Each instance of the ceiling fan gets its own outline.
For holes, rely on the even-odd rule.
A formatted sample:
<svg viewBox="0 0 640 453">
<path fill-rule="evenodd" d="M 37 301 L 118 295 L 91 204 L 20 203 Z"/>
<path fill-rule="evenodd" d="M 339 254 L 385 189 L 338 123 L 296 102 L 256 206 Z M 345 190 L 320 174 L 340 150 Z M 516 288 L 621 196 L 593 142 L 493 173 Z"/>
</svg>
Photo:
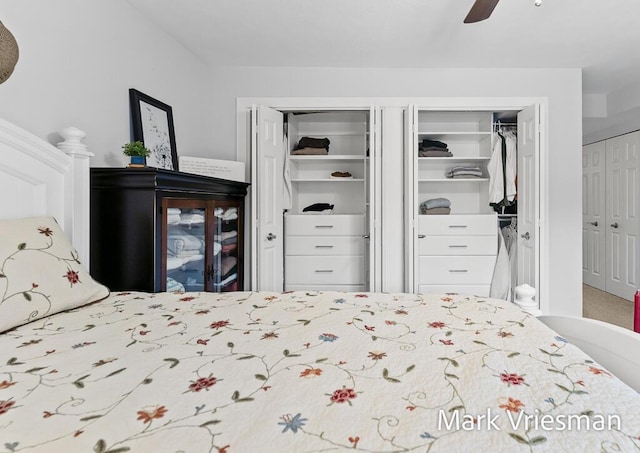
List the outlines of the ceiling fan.
<svg viewBox="0 0 640 453">
<path fill-rule="evenodd" d="M 473 23 L 481 21 L 489 18 L 493 11 L 499 0 L 475 0 L 475 1 L 465 19 L 464 18 L 464 23 Z M 542 4 L 542 0 L 535 0 L 535 6 L 539 6 Z"/>
</svg>

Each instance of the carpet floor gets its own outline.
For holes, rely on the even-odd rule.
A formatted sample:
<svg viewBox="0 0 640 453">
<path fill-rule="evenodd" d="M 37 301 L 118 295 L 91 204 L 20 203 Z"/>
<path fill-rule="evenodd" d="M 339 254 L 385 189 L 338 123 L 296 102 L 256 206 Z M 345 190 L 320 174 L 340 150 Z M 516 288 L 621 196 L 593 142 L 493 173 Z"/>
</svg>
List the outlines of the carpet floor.
<svg viewBox="0 0 640 453">
<path fill-rule="evenodd" d="M 633 302 L 627 300 L 588 285 L 583 285 L 583 317 L 594 319 L 617 325 L 632 330 L 633 328 Z"/>
</svg>

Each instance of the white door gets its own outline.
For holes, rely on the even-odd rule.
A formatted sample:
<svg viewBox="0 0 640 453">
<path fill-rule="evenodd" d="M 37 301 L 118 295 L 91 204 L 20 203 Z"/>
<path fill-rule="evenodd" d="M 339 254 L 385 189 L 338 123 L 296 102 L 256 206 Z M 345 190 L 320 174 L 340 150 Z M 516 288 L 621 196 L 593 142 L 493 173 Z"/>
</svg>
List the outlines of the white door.
<svg viewBox="0 0 640 453">
<path fill-rule="evenodd" d="M 518 237 L 517 255 L 518 259 L 518 285 L 527 284 L 537 289 L 539 295 L 539 276 L 537 271 L 538 261 L 538 222 L 539 204 L 538 193 L 539 161 L 540 114 L 538 105 L 532 105 L 519 112 L 517 121 L 518 149 L 517 191 L 518 203 L 518 221 L 517 225 Z"/>
<path fill-rule="evenodd" d="M 583 283 L 605 291 L 605 225 L 606 221 L 605 216 L 605 141 L 583 146 L 583 198 Z"/>
<path fill-rule="evenodd" d="M 410 105 L 405 109 L 404 116 L 404 160 L 405 164 L 404 169 L 404 190 L 405 194 L 404 217 L 407 221 L 405 232 L 405 255 L 406 259 L 404 265 L 407 272 L 405 272 L 405 287 L 407 292 L 418 292 L 418 280 L 415 276 L 419 275 L 418 261 L 418 253 L 414 250 L 417 232 L 417 195 L 418 191 L 417 166 L 417 151 L 415 147 L 417 140 L 416 136 L 418 129 L 417 123 L 418 119 L 417 107 L 414 105 Z"/>
<path fill-rule="evenodd" d="M 381 170 L 380 165 L 381 129 L 381 112 L 379 108 L 371 107 L 369 113 L 369 139 L 368 148 L 369 152 L 367 182 L 368 222 L 368 238 L 364 238 L 368 243 L 368 278 L 367 287 L 368 291 L 381 291 L 382 284 L 381 265 L 380 259 L 381 255 L 380 227 L 381 219 L 381 213 L 379 200 L 381 200 Z"/>
<path fill-rule="evenodd" d="M 632 301 L 633 296 L 639 284 L 638 279 L 638 263 L 640 259 L 640 246 L 637 241 L 640 230 L 639 214 L 640 206 L 638 179 L 640 175 L 640 131 L 606 140 L 606 193 L 605 197 L 606 213 L 605 225 L 606 245 L 606 278 L 605 285 L 606 291 Z"/>
<path fill-rule="evenodd" d="M 284 145 L 283 140 L 283 114 L 276 110 L 263 106 L 252 109 L 252 187 L 252 267 L 252 290 L 277 291 L 283 290 L 283 194 Z"/>
</svg>

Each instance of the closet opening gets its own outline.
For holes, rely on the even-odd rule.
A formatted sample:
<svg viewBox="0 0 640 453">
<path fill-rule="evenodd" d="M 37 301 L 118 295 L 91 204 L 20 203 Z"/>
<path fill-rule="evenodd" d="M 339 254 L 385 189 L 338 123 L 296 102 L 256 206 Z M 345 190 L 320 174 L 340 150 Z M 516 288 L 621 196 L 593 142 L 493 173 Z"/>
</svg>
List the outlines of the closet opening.
<svg viewBox="0 0 640 453">
<path fill-rule="evenodd" d="M 258 114 L 265 112 L 278 119 L 278 144 L 274 146 L 273 128 L 268 126 L 269 131 L 258 129 L 258 148 L 263 138 L 270 142 L 271 152 L 264 152 L 265 147 L 256 154 L 258 167 L 258 203 L 262 212 L 257 219 L 274 217 L 272 225 L 266 226 L 259 220 L 259 225 L 268 241 L 258 258 L 258 272 L 269 279 L 259 286 L 288 291 L 303 290 L 368 291 L 371 287 L 373 244 L 372 187 L 375 167 L 371 158 L 375 151 L 372 111 L 368 109 L 311 109 L 277 110 L 261 106 Z M 260 197 L 261 192 L 271 195 Z"/>
<path fill-rule="evenodd" d="M 414 227 L 408 238 L 408 249 L 413 251 L 413 281 L 408 285 L 415 292 L 451 292 L 496 297 L 514 301 L 515 287 L 524 284 L 537 288 L 538 271 L 537 214 L 537 163 L 539 124 L 537 105 L 520 110 L 441 110 L 414 108 L 413 113 L 413 143 L 411 164 L 407 174 L 413 174 L 414 199 L 410 211 Z"/>
</svg>

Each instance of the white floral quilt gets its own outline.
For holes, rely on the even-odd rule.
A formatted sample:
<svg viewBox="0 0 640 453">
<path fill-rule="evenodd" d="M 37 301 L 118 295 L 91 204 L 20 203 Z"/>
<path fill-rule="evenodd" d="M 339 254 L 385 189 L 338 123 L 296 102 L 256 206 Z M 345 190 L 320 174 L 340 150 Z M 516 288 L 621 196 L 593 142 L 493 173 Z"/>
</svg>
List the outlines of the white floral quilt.
<svg viewBox="0 0 640 453">
<path fill-rule="evenodd" d="M 296 292 L 290 293 L 242 292 L 234 293 L 120 293 L 98 303 L 44 318 L 0 335 L 0 452 L 301 452 L 359 451 L 364 452 L 535 452 L 640 451 L 640 396 L 572 345 L 535 319 L 505 301 L 456 295 L 421 295 L 368 293 Z"/>
</svg>

